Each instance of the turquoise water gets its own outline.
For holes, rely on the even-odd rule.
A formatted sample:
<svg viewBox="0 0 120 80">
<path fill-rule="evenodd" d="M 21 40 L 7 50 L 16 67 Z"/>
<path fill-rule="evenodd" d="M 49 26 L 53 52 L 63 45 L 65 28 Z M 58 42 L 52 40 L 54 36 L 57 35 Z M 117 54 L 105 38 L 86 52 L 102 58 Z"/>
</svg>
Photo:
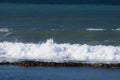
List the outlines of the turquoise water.
<svg viewBox="0 0 120 80">
<path fill-rule="evenodd" d="M 74 5 L 58 4 L 24 4 L 2 4 L 1 2 L 0 9 L 1 17 L 0 21 L 7 24 L 11 23 L 12 24 L 15 26 L 14 24 L 23 25 L 29 25 L 33 26 L 42 24 L 46 25 L 45 24 L 50 26 L 49 24 L 58 24 L 68 25 L 76 27 L 76 25 L 85 25 L 90 27 L 90 24 L 93 28 L 94 26 L 99 27 L 101 24 L 102 28 L 104 26 L 109 26 L 111 25 L 112 27 L 116 25 L 116 26 L 120 24 L 119 23 L 120 19 L 119 20 L 120 14 L 120 6 L 118 5 L 84 5 L 78 5 L 72 4 Z M 34 25 L 31 25 L 32 24 Z"/>
<path fill-rule="evenodd" d="M 74 80 L 119 80 L 120 78 L 120 70 L 118 69 L 101 69 L 103 68 L 99 69 L 95 68 L 81 67 L 26 67 L 10 66 L 0 66 L 0 79 L 3 80 L 51 80 L 55 79 L 56 80 L 67 80 L 65 79 Z"/>
<path fill-rule="evenodd" d="M 13 42 L 17 41 L 22 42 L 33 42 L 37 43 L 42 41 L 46 41 L 46 40 L 51 38 L 55 40 L 56 42 L 61 43 L 72 43 L 87 44 L 96 45 L 100 44 L 111 45 L 119 45 L 120 43 L 120 37 L 119 39 L 120 31 L 119 32 L 120 24 L 120 6 L 118 5 L 98 5 L 86 4 L 82 5 L 78 4 L 20 4 L 0 3 L 0 28 L 6 28 L 10 31 L 6 32 L 0 31 L 0 37 L 1 35 L 0 41 L 9 41 Z M 99 30 L 87 30 L 88 28 L 99 29 L 103 29 L 103 31 Z"/>
</svg>

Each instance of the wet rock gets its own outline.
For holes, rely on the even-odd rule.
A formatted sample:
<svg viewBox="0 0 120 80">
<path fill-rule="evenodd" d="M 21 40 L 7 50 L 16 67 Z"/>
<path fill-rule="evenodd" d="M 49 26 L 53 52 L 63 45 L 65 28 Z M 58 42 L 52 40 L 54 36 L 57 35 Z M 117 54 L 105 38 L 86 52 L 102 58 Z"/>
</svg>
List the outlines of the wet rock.
<svg viewBox="0 0 120 80">
<path fill-rule="evenodd" d="M 11 62 L 13 63 L 8 62 L 4 62 L 0 63 L 0 65 L 16 65 L 26 67 L 38 66 L 51 67 L 61 67 L 59 66 L 68 67 L 89 67 L 102 68 L 120 68 L 120 63 L 113 63 L 109 64 L 105 63 L 91 63 L 93 64 L 89 63 L 81 63 L 67 62 L 60 63 L 54 62 L 47 62 L 33 61 L 22 61 L 18 62 Z"/>
</svg>

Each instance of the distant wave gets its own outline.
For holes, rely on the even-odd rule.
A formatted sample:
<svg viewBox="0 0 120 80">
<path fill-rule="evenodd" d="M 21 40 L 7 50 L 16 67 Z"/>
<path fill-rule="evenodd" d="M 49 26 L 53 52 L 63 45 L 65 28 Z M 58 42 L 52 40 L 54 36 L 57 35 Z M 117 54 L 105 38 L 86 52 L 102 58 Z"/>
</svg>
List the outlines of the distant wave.
<svg viewBox="0 0 120 80">
<path fill-rule="evenodd" d="M 118 30 L 119 32 L 120 28 L 115 28 L 117 29 L 111 29 L 114 30 Z"/>
<path fill-rule="evenodd" d="M 0 28 L 0 32 L 9 32 L 9 29 L 7 28 Z"/>
<path fill-rule="evenodd" d="M 84 45 L 76 44 L 71 44 L 67 43 L 59 44 L 55 43 L 52 39 L 50 39 L 45 42 L 36 44 L 34 43 L 30 43 L 14 42 L 0 42 L 0 62 L 5 62 L 3 61 L 12 62 L 22 60 L 34 60 L 41 61 L 54 62 L 58 62 L 73 61 L 77 61 L 77 62 L 81 61 L 90 62 L 101 63 L 110 62 L 108 63 L 116 62 L 120 62 L 120 46 L 112 46 L 98 45 L 94 46 L 85 44 Z"/>
<path fill-rule="evenodd" d="M 104 31 L 106 29 L 96 28 L 88 28 L 85 30 L 92 31 Z"/>
</svg>

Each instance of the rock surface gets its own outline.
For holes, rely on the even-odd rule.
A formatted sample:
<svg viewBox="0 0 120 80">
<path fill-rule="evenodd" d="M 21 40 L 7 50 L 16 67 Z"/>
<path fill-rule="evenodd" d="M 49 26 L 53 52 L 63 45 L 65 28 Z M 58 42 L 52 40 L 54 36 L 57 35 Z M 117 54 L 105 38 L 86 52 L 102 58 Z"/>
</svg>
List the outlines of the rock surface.
<svg viewBox="0 0 120 80">
<path fill-rule="evenodd" d="M 60 63 L 54 62 L 47 62 L 33 61 L 22 61 L 20 62 L 11 62 L 13 63 L 8 62 L 4 62 L 0 63 L 0 65 L 16 65 L 26 67 L 38 66 L 51 67 L 62 67 L 60 66 L 67 67 L 89 67 L 102 68 L 120 68 L 120 63 L 113 63 L 109 64 L 105 63 L 81 63 L 67 62 Z"/>
</svg>

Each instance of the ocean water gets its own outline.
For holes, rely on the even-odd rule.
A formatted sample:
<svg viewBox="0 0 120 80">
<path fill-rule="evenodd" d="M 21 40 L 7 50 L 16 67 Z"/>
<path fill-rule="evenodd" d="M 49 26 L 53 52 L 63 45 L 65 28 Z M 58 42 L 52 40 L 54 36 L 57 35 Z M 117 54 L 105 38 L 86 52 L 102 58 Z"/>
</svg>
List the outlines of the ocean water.
<svg viewBox="0 0 120 80">
<path fill-rule="evenodd" d="M 52 79 L 58 80 L 62 80 L 60 79 L 65 80 L 67 79 L 72 80 L 119 80 L 120 78 L 120 70 L 118 69 L 99 69 L 84 67 L 30 67 L 24 68 L 26 67 L 10 66 L 0 66 L 0 79 L 5 80 L 54 80 Z"/>
<path fill-rule="evenodd" d="M 120 6 L 118 5 L 103 5 L 81 4 L 19 4 L 5 3 L 1 3 L 0 6 L 0 60 L 1 62 L 6 61 L 14 61 L 22 59 L 30 59 L 39 61 L 40 60 L 59 62 L 70 61 L 76 61 L 97 62 L 120 62 L 120 10 Z"/>
<path fill-rule="evenodd" d="M 101 63 L 120 63 L 120 5 L 106 5 L 98 4 L 100 5 L 92 4 L 30 4 L 24 3 L 26 4 L 10 3 L 0 3 L 0 62 L 14 62 L 22 60 L 44 61 L 47 62 L 78 62 Z M 76 67 L 72 68 L 68 67 L 61 67 L 57 68 L 53 67 L 52 68 L 46 67 L 35 67 L 27 68 L 15 66 L 0 66 L 0 79 L 5 80 L 50 80 L 54 79 L 59 80 L 64 80 L 67 78 L 70 80 L 91 80 L 89 79 L 96 80 L 118 80 L 120 79 L 119 75 L 120 71 L 119 69 L 100 69 Z"/>
</svg>

